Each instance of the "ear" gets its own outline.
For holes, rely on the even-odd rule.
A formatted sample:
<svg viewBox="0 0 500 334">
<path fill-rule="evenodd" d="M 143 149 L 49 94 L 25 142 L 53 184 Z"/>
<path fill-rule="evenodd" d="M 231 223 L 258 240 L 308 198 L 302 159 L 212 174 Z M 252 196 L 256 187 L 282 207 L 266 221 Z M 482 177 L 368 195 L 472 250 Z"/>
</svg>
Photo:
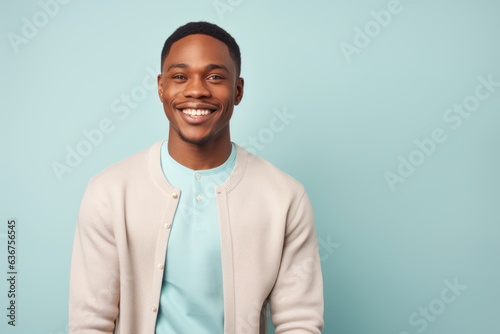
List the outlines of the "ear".
<svg viewBox="0 0 500 334">
<path fill-rule="evenodd" d="M 161 102 L 163 102 L 163 88 L 162 73 L 159 73 L 157 77 L 158 91 L 159 97 Z"/>
<path fill-rule="evenodd" d="M 240 76 L 237 80 L 236 85 L 236 92 L 234 100 L 234 105 L 238 105 L 241 101 L 243 97 L 244 89 L 244 79 L 241 77 Z"/>
</svg>

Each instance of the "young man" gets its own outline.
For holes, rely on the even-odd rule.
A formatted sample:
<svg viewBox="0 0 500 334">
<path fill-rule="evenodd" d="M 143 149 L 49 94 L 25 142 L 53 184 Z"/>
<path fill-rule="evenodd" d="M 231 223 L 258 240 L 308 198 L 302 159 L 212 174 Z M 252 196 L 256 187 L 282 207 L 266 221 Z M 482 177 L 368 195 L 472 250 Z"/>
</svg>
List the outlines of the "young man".
<svg viewBox="0 0 500 334">
<path fill-rule="evenodd" d="M 169 124 L 168 140 L 156 143 L 147 149 L 110 167 L 91 179 L 82 201 L 75 237 L 71 270 L 69 320 L 70 333 L 87 334 L 115 333 L 126 334 L 215 334 L 266 333 L 266 313 L 268 303 L 276 333 L 320 333 L 323 326 L 323 292 L 321 271 L 311 205 L 302 185 L 269 163 L 231 142 L 229 124 L 234 108 L 242 100 L 244 82 L 240 75 L 240 52 L 235 40 L 220 27 L 206 22 L 191 22 L 177 29 L 166 41 L 161 55 L 162 71 L 158 76 L 158 90 Z"/>
</svg>

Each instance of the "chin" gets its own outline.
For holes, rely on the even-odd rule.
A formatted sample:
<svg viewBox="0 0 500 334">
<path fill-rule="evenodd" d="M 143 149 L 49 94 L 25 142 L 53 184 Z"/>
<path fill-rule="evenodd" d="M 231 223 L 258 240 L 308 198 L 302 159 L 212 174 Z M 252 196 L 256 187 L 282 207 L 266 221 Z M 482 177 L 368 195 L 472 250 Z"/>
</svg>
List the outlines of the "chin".
<svg viewBox="0 0 500 334">
<path fill-rule="evenodd" d="M 210 134 L 206 136 L 201 137 L 197 136 L 187 136 L 180 132 L 179 135 L 182 141 L 186 142 L 186 143 L 198 146 L 202 146 L 206 144 L 212 140 L 213 138 Z"/>
</svg>

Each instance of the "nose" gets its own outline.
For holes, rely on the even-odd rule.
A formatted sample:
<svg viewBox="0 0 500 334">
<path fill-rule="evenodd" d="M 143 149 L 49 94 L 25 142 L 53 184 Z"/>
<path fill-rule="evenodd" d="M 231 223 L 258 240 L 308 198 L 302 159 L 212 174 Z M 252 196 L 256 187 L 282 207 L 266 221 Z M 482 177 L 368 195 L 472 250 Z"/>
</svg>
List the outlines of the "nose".
<svg viewBox="0 0 500 334">
<path fill-rule="evenodd" d="M 198 77 L 193 77 L 188 80 L 185 85 L 183 93 L 185 97 L 197 98 L 210 97 L 211 94 L 209 88 L 208 90 L 207 84 L 202 78 Z"/>
</svg>

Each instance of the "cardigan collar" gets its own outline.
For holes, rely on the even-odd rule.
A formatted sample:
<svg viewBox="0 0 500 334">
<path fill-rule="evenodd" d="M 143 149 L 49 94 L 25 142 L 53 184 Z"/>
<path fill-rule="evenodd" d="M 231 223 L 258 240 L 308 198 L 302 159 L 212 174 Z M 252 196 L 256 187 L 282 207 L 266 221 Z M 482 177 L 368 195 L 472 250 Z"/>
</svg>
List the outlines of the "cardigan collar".
<svg viewBox="0 0 500 334">
<path fill-rule="evenodd" d="M 166 193 L 169 194 L 176 188 L 169 183 L 165 177 L 161 167 L 161 146 L 165 140 L 163 140 L 155 143 L 150 147 L 147 158 L 147 162 L 150 175 L 158 186 Z M 224 183 L 216 188 L 216 191 L 224 190 L 226 192 L 230 191 L 239 183 L 246 169 L 249 158 L 256 158 L 242 147 L 236 144 L 236 162 L 233 171 Z"/>
</svg>

